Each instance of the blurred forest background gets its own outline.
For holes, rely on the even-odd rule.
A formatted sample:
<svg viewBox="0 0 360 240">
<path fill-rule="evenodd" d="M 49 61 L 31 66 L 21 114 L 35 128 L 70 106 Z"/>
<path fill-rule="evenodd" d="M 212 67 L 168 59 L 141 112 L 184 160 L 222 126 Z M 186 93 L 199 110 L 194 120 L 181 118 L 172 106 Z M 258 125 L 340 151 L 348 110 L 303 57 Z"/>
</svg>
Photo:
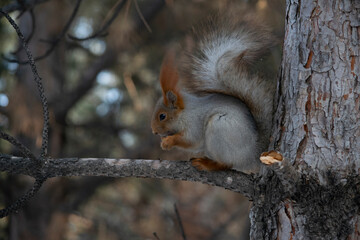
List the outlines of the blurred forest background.
<svg viewBox="0 0 360 240">
<path fill-rule="evenodd" d="M 50 157 L 98 157 L 185 160 L 186 156 L 176 150 L 165 152 L 160 149 L 160 139 L 151 133 L 150 119 L 155 102 L 160 96 L 160 87 L 158 83 L 158 73 L 165 51 L 183 41 L 187 31 L 194 25 L 214 12 L 232 10 L 251 13 L 264 20 L 279 40 L 278 45 L 272 50 L 270 61 L 263 62 L 261 66 L 267 76 L 276 77 L 280 61 L 285 9 L 284 1 L 276 0 L 233 1 L 227 0 L 85 0 L 81 1 L 59 0 L 48 0 L 29 9 L 25 12 L 15 11 L 10 14 L 16 20 L 29 43 L 33 57 L 46 56 L 36 62 L 39 74 L 43 79 L 51 113 L 50 140 Z M 19 213 L 0 220 L 0 239 L 156 239 L 155 232 L 159 239 L 182 239 L 178 221 L 174 209 L 176 203 L 188 239 L 248 239 L 249 223 L 248 211 L 250 204 L 243 196 L 226 190 L 197 183 L 151 179 L 69 178 L 58 178 L 48 180 L 38 194 Z M 42 109 L 29 65 L 18 63 L 27 59 L 16 34 L 3 16 L 0 23 L 0 128 L 18 139 L 35 153 L 39 152 L 43 124 Z M 0 173 L 0 208 L 11 203 L 29 189 L 33 180 L 27 177 Z M 15 149 L 5 142 L 0 140 L 1 153 L 17 154 Z M 1 0 L 0 7 L 5 7 L 18 1 Z M 69 20 L 79 2 L 79 8 L 73 21 Z M 102 28 L 114 16 L 114 20 L 108 28 Z M 67 22 L 71 26 L 64 32 Z M 89 40 L 81 40 L 90 36 Z"/>
</svg>

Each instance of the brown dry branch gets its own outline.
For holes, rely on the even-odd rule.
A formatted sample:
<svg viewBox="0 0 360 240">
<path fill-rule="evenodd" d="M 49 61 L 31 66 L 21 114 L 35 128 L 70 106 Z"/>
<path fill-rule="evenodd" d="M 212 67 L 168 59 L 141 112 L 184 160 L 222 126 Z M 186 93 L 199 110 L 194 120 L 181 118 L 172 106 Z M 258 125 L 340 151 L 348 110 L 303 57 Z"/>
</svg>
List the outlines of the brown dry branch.
<svg viewBox="0 0 360 240">
<path fill-rule="evenodd" d="M 176 218 L 178 222 L 180 230 L 183 240 L 186 240 L 187 239 L 183 225 L 182 220 L 180 216 L 180 214 L 176 205 L 175 203 L 174 205 L 174 209 L 176 216 Z"/>
</svg>

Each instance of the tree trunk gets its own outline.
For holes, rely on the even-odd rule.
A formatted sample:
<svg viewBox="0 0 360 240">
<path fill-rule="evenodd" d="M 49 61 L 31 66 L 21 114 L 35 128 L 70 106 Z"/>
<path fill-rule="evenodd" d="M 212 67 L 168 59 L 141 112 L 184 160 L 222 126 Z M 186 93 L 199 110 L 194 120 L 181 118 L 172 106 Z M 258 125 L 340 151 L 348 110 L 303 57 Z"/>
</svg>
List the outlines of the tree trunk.
<svg viewBox="0 0 360 240">
<path fill-rule="evenodd" d="M 340 1 L 332 0 L 306 1 L 287 0 L 286 23 L 283 56 L 277 98 L 277 110 L 275 116 L 274 131 L 271 148 L 280 151 L 285 159 L 280 169 L 276 166 L 266 170 L 259 182 L 260 193 L 254 202 L 250 216 L 252 224 L 251 231 L 251 239 L 358 239 L 360 235 L 359 197 L 360 137 L 360 91 L 359 76 L 360 2 L 347 0 Z"/>
<path fill-rule="evenodd" d="M 134 176 L 191 180 L 205 182 L 245 194 L 254 202 L 250 213 L 251 225 L 251 239 L 360 239 L 360 179 L 358 175 L 360 166 L 360 91 L 359 76 L 360 2 L 356 0 L 342 1 L 329 0 L 307 1 L 287 0 L 286 23 L 283 58 L 276 102 L 277 110 L 275 116 L 273 136 L 270 149 L 277 149 L 284 157 L 284 161 L 279 165 L 263 168 L 258 176 L 250 176 L 236 172 L 204 173 L 196 171 L 187 163 L 159 161 L 125 161 L 105 159 L 70 159 L 66 160 L 50 159 L 45 170 L 49 177 L 62 176 L 76 176 L 109 175 L 114 168 L 113 176 Z M 32 207 L 36 211 L 30 212 L 25 209 L 21 215 L 11 217 L 11 239 L 24 238 L 50 239 L 46 232 L 51 233 L 51 222 L 62 222 L 67 216 L 56 215 L 41 217 L 49 222 L 42 223 L 29 218 L 49 209 Z M 27 168 L 13 160 L 5 159 L 0 165 L 1 171 L 30 174 L 31 166 Z M 29 224 L 37 222 L 37 226 L 31 228 L 38 233 L 21 232 L 19 229 L 26 218 Z M 59 197 L 69 194 L 64 190 L 73 191 L 79 189 L 71 186 L 58 193 Z M 84 165 L 84 163 L 95 162 L 100 165 Z M 75 164 L 70 168 L 66 169 L 68 163 Z M 51 196 L 55 193 L 44 189 Z M 36 199 L 32 204 L 36 201 L 41 205 L 42 200 Z M 58 207 L 56 200 L 52 206 Z M 29 159 L 17 159 L 22 162 Z M 54 238 L 62 236 L 53 234 Z M 38 198 L 45 199 L 41 194 Z M 132 168 L 126 168 L 127 164 Z"/>
</svg>

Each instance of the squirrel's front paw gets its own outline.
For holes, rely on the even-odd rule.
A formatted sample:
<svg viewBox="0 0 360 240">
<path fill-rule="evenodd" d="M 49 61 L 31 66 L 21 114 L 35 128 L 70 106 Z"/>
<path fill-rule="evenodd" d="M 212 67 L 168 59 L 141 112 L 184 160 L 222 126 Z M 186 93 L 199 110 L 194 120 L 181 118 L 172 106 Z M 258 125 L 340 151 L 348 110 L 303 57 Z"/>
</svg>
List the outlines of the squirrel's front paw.
<svg viewBox="0 0 360 240">
<path fill-rule="evenodd" d="M 174 145 L 174 138 L 172 136 L 168 136 L 163 138 L 162 139 L 161 144 L 161 148 L 164 150 L 170 150 Z"/>
</svg>

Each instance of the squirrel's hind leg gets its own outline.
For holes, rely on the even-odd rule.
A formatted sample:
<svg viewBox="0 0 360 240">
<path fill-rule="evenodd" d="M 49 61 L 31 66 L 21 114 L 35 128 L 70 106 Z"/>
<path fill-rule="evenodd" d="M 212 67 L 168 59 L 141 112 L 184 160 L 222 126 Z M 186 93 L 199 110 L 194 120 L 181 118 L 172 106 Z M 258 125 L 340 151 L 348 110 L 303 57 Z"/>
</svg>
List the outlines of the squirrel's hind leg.
<svg viewBox="0 0 360 240">
<path fill-rule="evenodd" d="M 216 171 L 227 170 L 232 168 L 232 166 L 212 160 L 205 157 L 203 158 L 194 158 L 190 159 L 191 161 L 192 166 L 201 171 Z"/>
</svg>

